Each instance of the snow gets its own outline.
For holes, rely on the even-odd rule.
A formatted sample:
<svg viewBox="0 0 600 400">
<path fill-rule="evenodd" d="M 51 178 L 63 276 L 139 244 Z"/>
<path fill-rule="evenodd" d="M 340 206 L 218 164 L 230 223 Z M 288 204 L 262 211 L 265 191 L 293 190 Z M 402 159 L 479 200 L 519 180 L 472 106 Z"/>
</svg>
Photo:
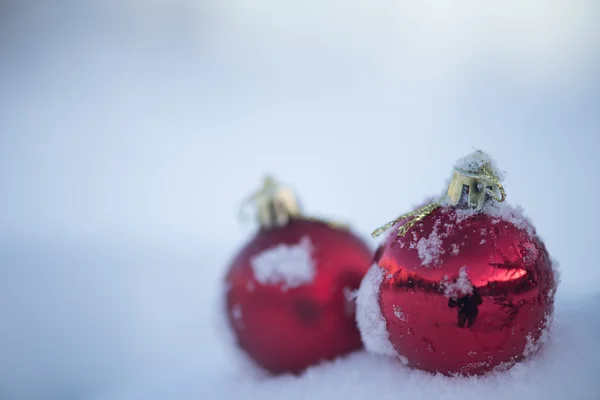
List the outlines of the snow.
<svg viewBox="0 0 600 400">
<path fill-rule="evenodd" d="M 423 266 L 429 266 L 434 267 L 438 265 L 440 261 L 438 257 L 440 254 L 444 253 L 444 249 L 442 247 L 442 241 L 438 232 L 438 228 L 441 220 L 437 220 L 434 224 L 432 231 L 427 237 L 423 237 L 419 239 L 416 245 L 419 257 Z"/>
<path fill-rule="evenodd" d="M 478 150 L 458 160 L 454 166 L 457 169 L 472 174 L 477 174 L 484 165 L 488 164 L 491 168 L 491 172 L 497 177 L 501 183 L 506 177 L 506 172 L 501 170 L 496 162 L 492 157 L 492 156 L 480 150 Z"/>
<path fill-rule="evenodd" d="M 459 254 L 460 252 L 459 245 L 458 245 L 454 243 L 450 244 L 451 251 L 450 254 L 455 256 Z"/>
<path fill-rule="evenodd" d="M 530 219 L 526 216 L 522 207 L 520 206 L 513 206 L 506 201 L 504 202 L 498 202 L 494 200 L 486 202 L 483 208 L 483 212 L 491 216 L 511 223 L 517 227 L 526 231 L 529 235 L 533 236 L 535 233 L 534 225 Z"/>
<path fill-rule="evenodd" d="M 264 285 L 271 284 L 281 284 L 281 288 L 285 290 L 298 287 L 304 284 L 312 282 L 316 274 L 316 270 L 312 256 L 313 246 L 309 237 L 306 236 L 301 238 L 298 244 L 293 245 L 279 244 L 265 250 L 251 259 L 251 264 L 254 274 L 255 279 L 260 283 Z"/>
<path fill-rule="evenodd" d="M 481 167 L 487 164 L 491 167 L 491 172 L 495 174 L 498 179 L 502 182 L 505 178 L 506 173 L 498 168 L 496 161 L 488 154 L 482 151 L 478 150 L 458 160 L 455 165 L 456 169 L 472 174 L 476 174 L 480 171 Z"/>
<path fill-rule="evenodd" d="M 406 321 L 406 316 L 404 312 L 402 307 L 398 305 L 393 305 L 393 311 L 396 318 L 401 321 Z"/>
<path fill-rule="evenodd" d="M 277 377 L 257 376 L 251 374 L 246 370 L 222 371 L 218 373 L 206 373 L 203 377 L 189 376 L 184 369 L 172 371 L 152 381 L 137 382 L 93 398 L 93 400 L 126 400 L 142 398 L 150 400 L 161 400 L 176 396 L 177 400 L 189 400 L 201 398 L 223 400 L 242 398 L 268 400 L 278 400 L 285 392 L 285 398 L 292 400 L 312 399 L 317 400 L 362 400 L 366 398 L 375 398 L 383 400 L 396 400 L 399 394 L 408 399 L 457 400 L 474 397 L 494 400 L 529 399 L 595 399 L 599 393 L 597 358 L 600 354 L 600 349 L 596 342 L 595 332 L 600 326 L 600 297 L 563 302 L 559 310 L 562 317 L 552 335 L 539 353 L 505 371 L 501 369 L 485 377 L 453 378 L 437 375 L 433 375 L 404 366 L 401 358 L 370 354 L 362 351 L 313 367 L 299 377 L 287 375 Z M 168 378 L 174 373 L 181 378 L 174 380 Z"/>
<path fill-rule="evenodd" d="M 396 356 L 397 353 L 390 342 L 385 321 L 381 313 L 379 303 L 379 289 L 384 277 L 385 271 L 376 264 L 373 264 L 364 278 L 360 286 L 357 297 L 357 305 L 356 316 L 362 339 L 366 349 L 372 353 Z"/>
<path fill-rule="evenodd" d="M 526 337 L 527 342 L 523 354 L 526 358 L 537 353 L 541 349 L 544 344 L 548 342 L 552 333 L 554 329 L 555 321 L 553 313 L 547 313 L 544 319 L 542 330 L 537 340 L 534 340 L 532 336 L 529 333 Z"/>
<path fill-rule="evenodd" d="M 490 199 L 485 202 L 481 212 L 473 209 L 456 209 L 456 222 L 458 223 L 480 212 L 487 214 L 493 217 L 492 223 L 495 224 L 500 223 L 503 221 L 509 222 L 521 229 L 527 232 L 531 236 L 535 235 L 535 229 L 533 224 L 530 219 L 526 216 L 522 207 L 509 204 L 508 201 L 500 202 Z"/>
</svg>

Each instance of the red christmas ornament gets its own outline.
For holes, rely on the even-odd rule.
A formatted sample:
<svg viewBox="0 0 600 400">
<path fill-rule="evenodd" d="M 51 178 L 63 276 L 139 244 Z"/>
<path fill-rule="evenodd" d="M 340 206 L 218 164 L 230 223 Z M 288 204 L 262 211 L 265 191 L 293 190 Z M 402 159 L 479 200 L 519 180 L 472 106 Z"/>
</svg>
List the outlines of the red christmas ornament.
<svg viewBox="0 0 600 400">
<path fill-rule="evenodd" d="M 557 282 L 547 250 L 530 223 L 518 210 L 503 203 L 505 195 L 491 159 L 483 153 L 478 152 L 458 162 L 446 198 L 403 216 L 374 233 L 379 233 L 393 224 L 393 230 L 376 253 L 374 265 L 363 282 L 358 295 L 358 321 L 367 349 L 377 352 L 397 355 L 407 365 L 428 371 L 451 375 L 472 375 L 510 368 L 516 362 L 536 352 L 547 337 L 552 318 L 554 297 Z"/>
<path fill-rule="evenodd" d="M 360 348 L 362 344 L 355 320 L 355 306 L 351 295 L 359 286 L 372 261 L 372 252 L 366 244 L 345 228 L 301 216 L 292 194 L 289 190 L 274 185 L 272 181 L 267 181 L 263 189 L 256 198 L 261 228 L 240 251 L 233 261 L 226 277 L 226 299 L 227 315 L 240 347 L 259 365 L 272 373 L 292 372 L 297 373 L 322 360 L 331 359 Z"/>
</svg>

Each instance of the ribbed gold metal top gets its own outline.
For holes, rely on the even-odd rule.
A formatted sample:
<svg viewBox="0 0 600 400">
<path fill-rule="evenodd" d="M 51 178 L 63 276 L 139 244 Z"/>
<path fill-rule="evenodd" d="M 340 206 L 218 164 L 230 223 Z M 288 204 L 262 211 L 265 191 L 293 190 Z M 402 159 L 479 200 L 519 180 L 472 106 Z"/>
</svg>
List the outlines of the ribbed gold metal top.
<svg viewBox="0 0 600 400">
<path fill-rule="evenodd" d="M 256 218 L 261 227 L 267 228 L 284 226 L 288 224 L 291 219 L 301 217 L 302 214 L 298 202 L 294 193 L 290 188 L 279 185 L 274 178 L 267 176 L 264 180 L 261 188 L 247 199 L 245 204 L 252 203 L 256 206 Z"/>
</svg>

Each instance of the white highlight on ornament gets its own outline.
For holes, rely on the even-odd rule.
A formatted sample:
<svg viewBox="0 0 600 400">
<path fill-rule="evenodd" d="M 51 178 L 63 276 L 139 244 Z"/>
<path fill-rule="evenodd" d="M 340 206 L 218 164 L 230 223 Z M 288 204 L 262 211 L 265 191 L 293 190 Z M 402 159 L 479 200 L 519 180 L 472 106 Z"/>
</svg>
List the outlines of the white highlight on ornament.
<svg viewBox="0 0 600 400">
<path fill-rule="evenodd" d="M 463 266 L 459 271 L 459 275 L 455 281 L 450 280 L 446 274 L 441 281 L 441 285 L 444 291 L 444 294 L 446 297 L 456 299 L 463 296 L 469 295 L 473 293 L 473 286 L 468 277 L 467 268 Z"/>
<path fill-rule="evenodd" d="M 414 230 L 413 232 L 411 232 L 413 240 L 411 241 L 409 245 L 409 249 L 415 249 L 417 244 L 418 239 L 416 234 Z"/>
<path fill-rule="evenodd" d="M 356 301 L 357 296 L 358 294 L 358 290 L 354 290 L 350 288 L 346 287 L 344 287 L 342 291 L 346 301 L 352 302 Z"/>
<path fill-rule="evenodd" d="M 531 236 L 535 236 L 535 231 L 532 223 L 527 216 L 525 216 L 523 208 L 519 206 L 514 207 L 505 202 L 489 201 L 484 205 L 483 211 L 489 215 L 511 223 L 517 227 L 524 230 Z"/>
<path fill-rule="evenodd" d="M 240 304 L 235 304 L 232 309 L 232 317 L 236 320 L 241 320 L 242 316 L 242 309 Z"/>
<path fill-rule="evenodd" d="M 437 220 L 434 224 L 432 231 L 428 237 L 419 239 L 416 245 L 417 250 L 423 266 L 437 266 L 440 262 L 439 255 L 445 252 L 442 246 L 442 241 L 438 232 L 438 228 L 441 220 Z"/>
<path fill-rule="evenodd" d="M 380 293 L 380 286 L 384 277 L 384 270 L 375 263 L 369 270 L 363 279 L 359 288 L 357 298 L 357 308 L 356 317 L 361 337 L 367 351 L 377 354 L 390 355 L 398 355 L 390 342 L 385 319 L 382 316 L 379 303 Z"/>
<path fill-rule="evenodd" d="M 344 298 L 344 314 L 349 317 L 353 317 L 356 312 L 356 305 L 357 291 L 347 287 L 343 287 L 342 291 Z"/>
<path fill-rule="evenodd" d="M 236 304 L 232 307 L 231 314 L 231 315 L 233 319 L 233 323 L 237 329 L 245 329 L 245 325 L 242 318 L 243 316 L 242 311 L 242 307 L 240 304 Z"/>
<path fill-rule="evenodd" d="M 309 237 L 304 235 L 299 243 L 294 245 L 280 244 L 270 248 L 255 256 L 251 260 L 251 264 L 256 280 L 263 285 L 270 284 L 282 284 L 282 289 L 285 290 L 298 287 L 304 284 L 312 282 L 316 274 L 316 269 L 311 254 L 314 249 Z"/>
</svg>

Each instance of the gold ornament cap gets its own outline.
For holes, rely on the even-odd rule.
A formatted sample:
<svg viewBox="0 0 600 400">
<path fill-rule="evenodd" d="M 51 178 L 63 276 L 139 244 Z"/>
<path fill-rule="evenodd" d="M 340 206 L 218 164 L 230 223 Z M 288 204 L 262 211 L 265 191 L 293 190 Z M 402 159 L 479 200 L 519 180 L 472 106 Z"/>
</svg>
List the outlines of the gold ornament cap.
<svg viewBox="0 0 600 400">
<path fill-rule="evenodd" d="M 302 214 L 298 202 L 294 193 L 289 187 L 281 186 L 272 176 L 267 176 L 264 180 L 261 188 L 247 199 L 242 207 L 242 211 L 246 205 L 253 203 L 256 208 L 256 219 L 262 228 L 269 228 L 285 226 L 294 218 L 299 218 Z"/>
<path fill-rule="evenodd" d="M 502 202 L 506 199 L 506 194 L 501 183 L 504 174 L 497 169 L 493 160 L 490 156 L 481 151 L 477 151 L 457 161 L 455 166 L 452 178 L 447 191 L 447 204 L 457 206 L 464 204 L 469 209 L 481 210 L 487 198 L 492 198 L 497 201 Z"/>
<path fill-rule="evenodd" d="M 461 159 L 456 163 L 451 181 L 445 195 L 438 200 L 426 205 L 411 212 L 402 215 L 373 231 L 372 236 L 377 237 L 403 220 L 405 221 L 398 228 L 398 236 L 405 236 L 408 230 L 421 221 L 437 208 L 446 205 L 469 208 L 480 211 L 488 198 L 500 202 L 506 201 L 506 194 L 501 182 L 504 176 L 503 172 L 498 170 L 493 159 L 482 151 L 478 150 Z"/>
</svg>

